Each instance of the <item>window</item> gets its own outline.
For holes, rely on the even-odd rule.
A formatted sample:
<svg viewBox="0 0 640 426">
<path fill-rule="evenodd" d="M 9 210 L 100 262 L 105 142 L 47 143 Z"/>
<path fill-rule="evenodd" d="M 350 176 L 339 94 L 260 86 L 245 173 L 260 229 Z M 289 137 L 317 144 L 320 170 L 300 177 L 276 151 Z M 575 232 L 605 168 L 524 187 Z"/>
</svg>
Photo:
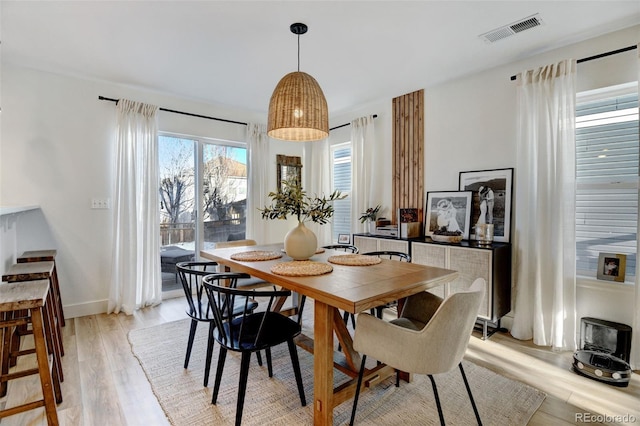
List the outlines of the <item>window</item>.
<svg viewBox="0 0 640 426">
<path fill-rule="evenodd" d="M 576 205 L 576 230 L 577 274 L 595 277 L 600 252 L 627 254 L 626 281 L 633 281 L 635 273 L 637 242 L 638 196 L 639 158 L 638 101 L 637 84 L 602 89 L 578 94 L 576 108 L 576 176 L 577 182 Z"/>
<path fill-rule="evenodd" d="M 334 202 L 334 214 L 332 222 L 333 227 L 332 234 L 334 243 L 338 241 L 338 234 L 351 234 L 351 200 L 350 196 L 351 192 L 351 143 L 338 144 L 331 147 L 332 177 L 332 191 L 337 190 L 348 196 L 346 198 Z"/>
</svg>

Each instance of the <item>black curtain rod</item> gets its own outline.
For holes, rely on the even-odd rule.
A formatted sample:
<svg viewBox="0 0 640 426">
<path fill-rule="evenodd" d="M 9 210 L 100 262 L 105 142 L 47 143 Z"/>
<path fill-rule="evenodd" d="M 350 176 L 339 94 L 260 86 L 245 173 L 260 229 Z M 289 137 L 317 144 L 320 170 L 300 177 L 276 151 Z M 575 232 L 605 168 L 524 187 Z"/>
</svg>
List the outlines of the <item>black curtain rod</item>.
<svg viewBox="0 0 640 426">
<path fill-rule="evenodd" d="M 351 125 L 351 123 L 346 123 L 344 124 L 330 128 L 329 130 L 331 131 L 344 127 Z M 374 119 L 378 117 L 377 114 L 374 114 L 373 117 Z"/>
<path fill-rule="evenodd" d="M 231 120 L 214 117 L 197 114 L 180 111 L 170 109 L 162 108 L 160 106 L 159 110 L 162 111 L 174 113 L 189 116 L 207 119 L 219 121 L 236 124 L 242 125 L 246 125 L 248 123 Z M 120 100 L 116 99 L 108 98 L 102 96 L 98 96 L 98 99 L 101 100 L 109 101 L 117 103 Z"/>
<path fill-rule="evenodd" d="M 170 109 L 162 108 L 158 109 L 162 111 L 180 114 L 195 117 L 208 119 L 230 123 L 242 125 L 247 125 L 247 123 L 225 119 L 208 116 L 197 114 L 189 113 Z M 109 101 L 117 103 L 119 100 L 117 99 L 109 98 L 101 96 L 97 96 L 99 100 Z M 350 122 L 342 125 L 331 128 L 330 127 L 330 131 L 343 127 L 350 125 Z M 377 114 L 372 116 L 377 119 Z"/>
<path fill-rule="evenodd" d="M 637 45 L 633 45 L 615 50 L 592 56 L 586 58 L 578 59 L 577 61 L 578 65 L 580 63 L 589 61 L 621 53 L 633 50 L 637 48 Z M 517 76 L 514 75 L 510 77 L 510 81 L 516 80 Z"/>
</svg>

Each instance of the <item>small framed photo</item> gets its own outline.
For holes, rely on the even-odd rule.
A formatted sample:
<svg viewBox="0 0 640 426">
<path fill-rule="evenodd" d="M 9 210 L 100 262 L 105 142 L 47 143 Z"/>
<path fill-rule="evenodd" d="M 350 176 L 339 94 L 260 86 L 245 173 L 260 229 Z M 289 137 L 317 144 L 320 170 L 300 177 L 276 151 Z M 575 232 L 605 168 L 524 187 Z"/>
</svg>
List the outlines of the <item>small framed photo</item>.
<svg viewBox="0 0 640 426">
<path fill-rule="evenodd" d="M 603 253 L 599 253 L 597 276 L 598 279 L 603 280 L 619 282 L 625 282 L 626 258 L 626 254 Z"/>
<path fill-rule="evenodd" d="M 350 242 L 350 235 L 348 234 L 338 234 L 338 243 L 341 244 L 349 244 Z"/>
<path fill-rule="evenodd" d="M 471 233 L 474 237 L 476 224 L 494 224 L 494 240 L 500 242 L 509 242 L 510 238 L 513 174 L 514 168 L 459 172 L 459 190 L 473 192 L 471 215 Z"/>
<path fill-rule="evenodd" d="M 430 237 L 434 231 L 444 228 L 449 232 L 461 231 L 464 239 L 468 239 L 470 230 L 470 219 L 472 203 L 472 191 L 435 191 L 427 193 L 425 234 Z"/>
</svg>

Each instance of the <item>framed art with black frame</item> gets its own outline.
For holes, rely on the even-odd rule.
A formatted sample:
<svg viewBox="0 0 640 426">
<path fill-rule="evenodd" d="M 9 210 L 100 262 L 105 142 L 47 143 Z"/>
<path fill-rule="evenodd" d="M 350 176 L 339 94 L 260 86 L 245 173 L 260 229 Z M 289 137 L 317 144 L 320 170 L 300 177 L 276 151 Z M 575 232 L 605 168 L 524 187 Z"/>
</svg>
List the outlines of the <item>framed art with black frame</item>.
<svg viewBox="0 0 640 426">
<path fill-rule="evenodd" d="M 510 242 L 512 197 L 514 168 L 459 172 L 459 190 L 464 191 L 472 191 L 471 226 L 471 237 L 475 236 L 474 228 L 476 224 L 490 223 L 494 225 L 494 240 L 500 242 Z"/>
<path fill-rule="evenodd" d="M 458 231 L 462 232 L 463 238 L 468 240 L 470 229 L 470 221 L 472 194 L 470 191 L 436 191 L 427 193 L 425 233 L 427 236 L 431 236 L 435 230 L 444 228 L 448 231 L 453 232 Z"/>
<path fill-rule="evenodd" d="M 626 254 L 604 253 L 599 253 L 597 276 L 598 279 L 603 280 L 621 282 L 625 282 L 626 260 Z"/>
<path fill-rule="evenodd" d="M 338 243 L 341 244 L 349 244 L 350 242 L 350 235 L 348 234 L 338 234 Z"/>
</svg>

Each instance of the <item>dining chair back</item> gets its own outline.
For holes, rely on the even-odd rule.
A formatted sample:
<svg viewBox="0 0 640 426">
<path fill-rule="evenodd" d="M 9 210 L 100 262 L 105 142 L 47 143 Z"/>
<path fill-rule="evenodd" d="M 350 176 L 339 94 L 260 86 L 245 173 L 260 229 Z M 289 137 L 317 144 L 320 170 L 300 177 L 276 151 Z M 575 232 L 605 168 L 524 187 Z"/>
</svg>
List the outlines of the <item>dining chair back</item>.
<svg viewBox="0 0 640 426">
<path fill-rule="evenodd" d="M 358 315 L 353 348 L 362 354 L 362 361 L 350 424 L 354 422 L 358 398 L 365 366 L 366 357 L 370 356 L 379 361 L 400 371 L 428 375 L 431 381 L 441 424 L 445 424 L 437 389 L 433 375 L 448 372 L 458 365 L 478 424 L 482 424 L 478 411 L 461 362 L 464 355 L 484 296 L 486 283 L 483 278 L 477 278 L 467 291 L 456 292 L 444 300 L 428 292 L 422 292 L 408 297 L 400 318 L 390 322 L 386 322 L 367 314 Z"/>
<path fill-rule="evenodd" d="M 359 251 L 357 247 L 353 245 L 345 244 L 331 244 L 333 245 L 328 245 L 322 246 L 322 248 L 329 249 L 337 250 L 340 251 L 349 252 L 353 254 L 355 254 L 359 253 Z"/>
<path fill-rule="evenodd" d="M 210 370 L 211 356 L 213 348 L 213 330 L 215 323 L 211 308 L 203 286 L 203 278 L 207 275 L 216 272 L 218 263 L 210 261 L 203 261 L 201 262 L 181 262 L 176 265 L 177 272 L 184 291 L 185 297 L 187 304 L 186 314 L 190 317 L 191 321 L 186 353 L 184 364 L 184 369 L 188 368 L 191 353 L 198 323 L 202 322 L 209 324 L 207 353 L 205 364 L 204 386 L 208 386 L 208 381 Z M 231 314 L 234 316 L 241 314 L 245 308 L 251 310 L 257 308 L 257 303 L 252 303 L 247 306 L 235 306 Z M 248 274 L 243 274 L 229 283 L 233 286 L 237 285 L 237 278 L 249 278 Z"/>
<path fill-rule="evenodd" d="M 376 256 L 382 258 L 393 260 L 408 262 L 411 262 L 411 256 L 405 252 L 395 251 L 369 251 L 371 252 L 362 253 L 363 255 Z"/>
<path fill-rule="evenodd" d="M 271 359 L 271 348 L 283 343 L 287 343 L 302 406 L 306 406 L 306 402 L 296 346 L 293 339 L 301 333 L 301 326 L 295 321 L 273 310 L 279 298 L 288 296 L 292 293 L 288 290 L 258 291 L 254 289 L 250 290 L 228 287 L 221 285 L 224 280 L 235 280 L 242 274 L 219 273 L 205 276 L 204 284 L 215 322 L 214 337 L 220 346 L 220 350 L 212 399 L 212 404 L 216 404 L 221 382 L 221 377 L 228 350 L 241 353 L 241 363 L 235 424 L 239 426 L 241 422 L 251 354 L 264 349 L 267 355 L 267 361 Z M 241 315 L 234 315 L 234 306 L 245 306 Z M 247 309 L 250 305 L 259 300 L 259 309 L 254 310 Z M 273 375 L 271 368 L 269 368 L 269 377 Z"/>
</svg>

